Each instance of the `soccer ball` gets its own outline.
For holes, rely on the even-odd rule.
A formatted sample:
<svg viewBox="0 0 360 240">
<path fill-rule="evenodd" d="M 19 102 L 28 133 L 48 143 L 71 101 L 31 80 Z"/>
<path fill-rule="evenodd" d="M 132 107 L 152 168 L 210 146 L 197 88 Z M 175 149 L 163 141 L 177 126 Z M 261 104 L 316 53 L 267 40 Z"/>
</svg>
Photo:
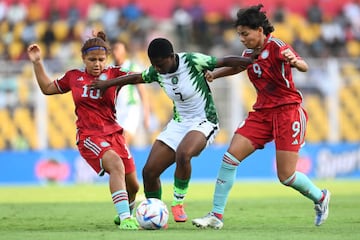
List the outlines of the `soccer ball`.
<svg viewBox="0 0 360 240">
<path fill-rule="evenodd" d="M 167 224 L 169 215 L 169 212 L 165 203 L 159 199 L 153 198 L 149 198 L 144 200 L 138 205 L 138 206 L 136 210 L 136 218 L 141 228 L 148 230 L 155 230 L 164 228 Z"/>
</svg>

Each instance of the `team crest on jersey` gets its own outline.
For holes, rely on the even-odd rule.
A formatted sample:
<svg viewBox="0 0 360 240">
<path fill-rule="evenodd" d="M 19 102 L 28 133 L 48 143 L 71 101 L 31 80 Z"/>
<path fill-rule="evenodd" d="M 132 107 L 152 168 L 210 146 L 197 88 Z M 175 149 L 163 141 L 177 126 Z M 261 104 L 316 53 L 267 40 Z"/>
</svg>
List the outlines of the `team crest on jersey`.
<svg viewBox="0 0 360 240">
<path fill-rule="evenodd" d="M 103 73 L 99 76 L 99 80 L 100 80 L 104 81 L 107 80 L 107 75 L 104 73 Z"/>
<path fill-rule="evenodd" d="M 176 76 L 171 79 L 172 84 L 177 84 L 178 82 L 178 77 Z"/>
<path fill-rule="evenodd" d="M 266 59 L 269 55 L 269 51 L 268 50 L 264 50 L 261 54 L 261 57 L 262 59 Z"/>
<path fill-rule="evenodd" d="M 107 142 L 102 142 L 99 144 L 103 147 L 107 147 L 111 145 Z"/>
</svg>

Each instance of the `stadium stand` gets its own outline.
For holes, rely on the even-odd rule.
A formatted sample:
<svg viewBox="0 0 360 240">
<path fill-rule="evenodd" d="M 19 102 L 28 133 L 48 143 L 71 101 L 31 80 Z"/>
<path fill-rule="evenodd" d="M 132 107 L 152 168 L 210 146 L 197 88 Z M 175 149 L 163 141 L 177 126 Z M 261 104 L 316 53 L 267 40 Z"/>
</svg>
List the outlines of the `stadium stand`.
<svg viewBox="0 0 360 240">
<path fill-rule="evenodd" d="M 351 0 L 321 4 L 327 24 L 330 18 L 333 24 L 340 24 L 345 43 L 339 52 L 335 52 L 331 44 L 323 40 L 324 23 L 310 23 L 305 14 L 312 1 L 304 0 L 299 4 L 294 1 L 287 1 L 286 11 L 283 21 L 274 22 L 275 30 L 274 35 L 293 45 L 304 58 L 318 58 L 318 61 L 325 61 L 329 58 L 338 58 L 341 83 L 337 92 L 339 99 L 339 141 L 360 141 L 360 111 L 356 111 L 360 103 L 360 63 L 358 59 L 360 55 L 360 37 L 352 27 L 353 21 L 338 14 L 350 6 Z M 2 63 L 0 69 L 0 99 L 7 99 L 9 94 L 17 97 L 17 102 L 10 105 L 4 100 L 0 107 L 0 149 L 30 148 L 35 149 L 40 147 L 37 131 L 37 122 L 35 98 L 38 91 L 34 90 L 33 78 L 29 64 L 26 60 L 26 43 L 23 34 L 29 23 L 28 19 L 21 19 L 16 22 L 10 22 L 6 16 L 0 18 L 0 28 L 2 35 L 0 39 L 0 59 Z M 89 0 L 87 4 L 78 3 L 79 18 L 73 25 L 69 23 L 67 14 L 70 7 L 70 0 L 58 1 L 55 6 L 51 0 L 37 0 L 43 8 L 43 13 L 39 14 L 34 6 L 31 11 L 37 41 L 42 47 L 46 65 L 55 76 L 70 68 L 81 66 L 81 58 L 79 51 L 83 40 L 90 36 L 92 30 L 106 28 L 107 20 L 89 22 L 87 16 L 87 8 L 94 2 Z M 135 22 L 120 17 L 114 30 L 114 38 L 123 38 L 128 40 L 139 63 L 144 66 L 148 65 L 146 54 L 147 41 L 155 35 L 165 35 L 176 41 L 171 19 L 175 1 L 155 1 L 139 1 L 139 10 L 146 9 L 147 13 Z M 232 26 L 229 11 L 233 8 L 232 1 L 206 1 L 200 0 L 206 13 L 203 17 L 204 24 L 212 29 L 205 38 L 211 39 L 203 49 L 191 37 L 188 43 L 189 50 L 205 49 L 211 55 L 221 46 L 221 55 L 229 53 L 233 54 L 235 49 L 241 53 L 238 38 Z M 45 97 L 46 109 L 47 134 L 48 147 L 57 149 L 66 148 L 75 148 L 75 121 L 74 108 L 70 94 Z M 305 97 L 304 105 L 308 111 L 309 121 L 307 132 L 307 142 L 321 142 L 329 140 L 329 133 L 332 129 L 328 120 L 331 109 L 328 103 L 328 96 L 323 94 L 325 90 L 315 81 L 305 83 Z M 148 89 L 151 96 L 151 106 L 159 124 L 159 129 L 151 133 L 151 142 L 171 116 L 172 104 L 159 88 L 150 86 Z M 241 87 L 241 106 L 245 111 L 249 111 L 254 103 L 255 93 L 253 88 L 245 78 Z M 226 143 L 229 133 L 233 132 L 232 126 L 224 125 L 218 143 Z M 117 1 L 107 0 L 103 1 L 109 9 L 114 7 L 120 10 L 126 4 L 125 0 Z M 265 9 L 272 13 L 278 1 L 270 0 L 265 2 Z M 15 78 L 18 83 L 14 89 L 9 89 L 7 80 Z M 218 94 L 221 102 L 229 99 L 214 87 L 214 95 Z M 258 1 L 242 1 L 243 5 L 254 4 Z M 183 1 L 183 7 L 189 7 L 192 1 Z M 231 118 L 231 113 L 224 112 L 224 118 Z M 162 9 L 154 7 L 159 2 L 163 5 Z M 9 8 L 14 1 L 9 0 L 6 2 Z M 233 86 L 224 84 L 225 91 Z M 21 1 L 28 7 L 29 0 Z M 308 87 L 316 90 L 308 92 Z"/>
</svg>

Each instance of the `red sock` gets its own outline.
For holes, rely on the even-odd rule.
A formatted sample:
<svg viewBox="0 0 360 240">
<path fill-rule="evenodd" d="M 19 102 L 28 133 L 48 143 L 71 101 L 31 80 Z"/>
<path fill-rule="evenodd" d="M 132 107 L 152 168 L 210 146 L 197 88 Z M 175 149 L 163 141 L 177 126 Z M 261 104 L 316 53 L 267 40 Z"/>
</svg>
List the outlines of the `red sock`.
<svg viewBox="0 0 360 240">
<path fill-rule="evenodd" d="M 323 192 L 322 191 L 322 196 L 320 200 L 319 199 L 319 203 L 322 203 L 325 197 L 325 193 Z"/>
<path fill-rule="evenodd" d="M 215 213 L 213 213 L 215 217 L 216 216 L 218 219 L 222 220 L 223 218 L 223 214 Z"/>
</svg>

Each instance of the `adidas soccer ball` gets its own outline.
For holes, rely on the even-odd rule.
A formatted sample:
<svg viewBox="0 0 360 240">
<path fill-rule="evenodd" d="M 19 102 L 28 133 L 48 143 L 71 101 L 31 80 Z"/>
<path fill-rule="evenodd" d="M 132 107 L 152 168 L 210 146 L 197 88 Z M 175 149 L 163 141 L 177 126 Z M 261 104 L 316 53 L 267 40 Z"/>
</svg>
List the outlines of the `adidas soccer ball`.
<svg viewBox="0 0 360 240">
<path fill-rule="evenodd" d="M 136 210 L 136 218 L 141 228 L 148 230 L 155 230 L 164 228 L 167 225 L 169 214 L 167 207 L 165 203 L 159 199 L 153 198 L 149 198 L 144 200 L 143 200 L 138 206 Z"/>
</svg>

